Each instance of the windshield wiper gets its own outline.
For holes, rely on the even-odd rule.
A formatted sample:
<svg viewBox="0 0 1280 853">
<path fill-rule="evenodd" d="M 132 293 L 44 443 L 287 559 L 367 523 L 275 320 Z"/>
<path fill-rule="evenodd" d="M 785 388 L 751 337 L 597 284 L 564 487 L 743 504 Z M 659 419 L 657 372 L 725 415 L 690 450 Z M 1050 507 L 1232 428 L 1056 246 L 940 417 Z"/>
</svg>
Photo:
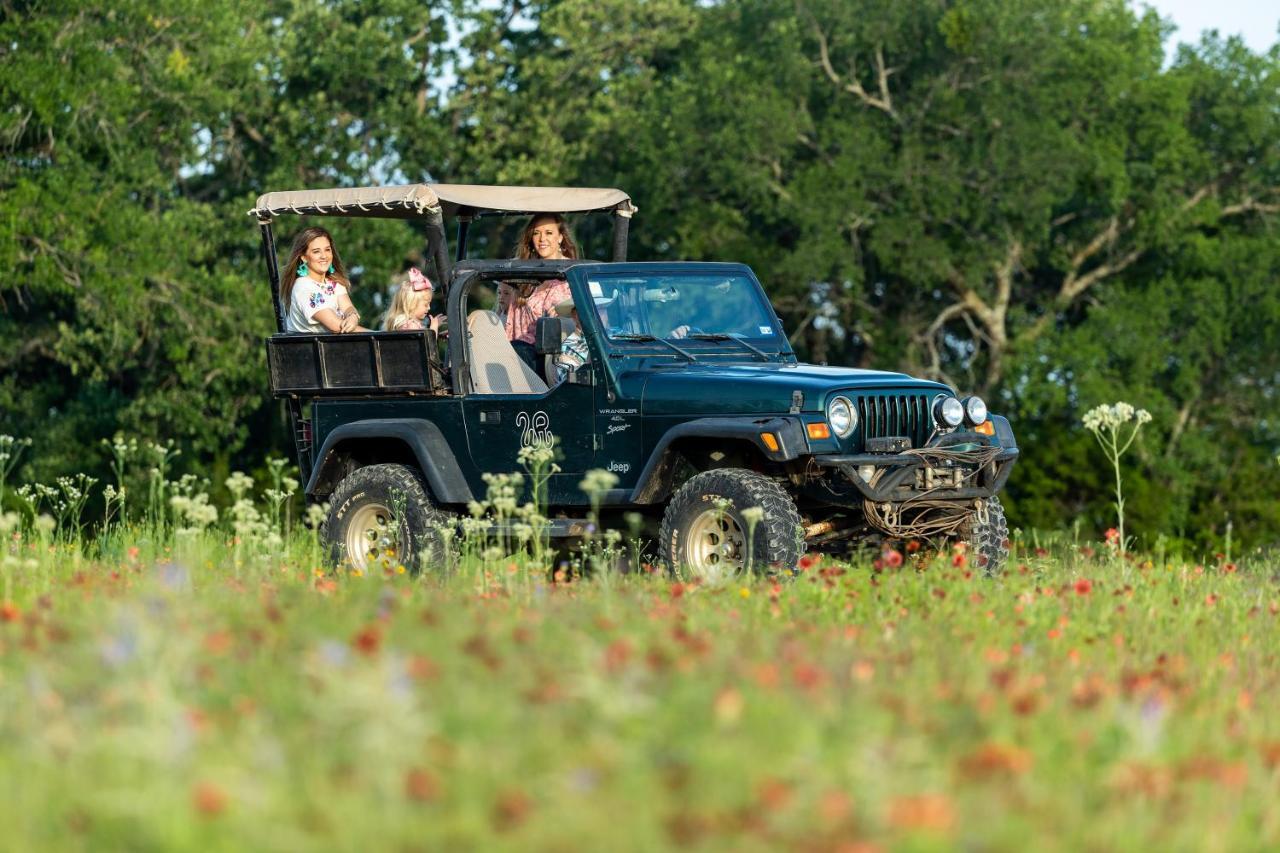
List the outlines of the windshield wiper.
<svg viewBox="0 0 1280 853">
<path fill-rule="evenodd" d="M 766 361 L 770 360 L 768 354 L 748 342 L 739 336 L 723 333 L 694 333 L 686 336 L 687 338 L 701 340 L 715 341 L 732 340 L 746 348 Z"/>
<path fill-rule="evenodd" d="M 640 342 L 657 342 L 665 345 L 691 362 L 696 362 L 697 360 L 695 356 L 678 346 L 665 339 L 658 338 L 652 335 L 635 333 L 624 333 L 609 336 L 614 340 L 618 340 Z"/>
</svg>

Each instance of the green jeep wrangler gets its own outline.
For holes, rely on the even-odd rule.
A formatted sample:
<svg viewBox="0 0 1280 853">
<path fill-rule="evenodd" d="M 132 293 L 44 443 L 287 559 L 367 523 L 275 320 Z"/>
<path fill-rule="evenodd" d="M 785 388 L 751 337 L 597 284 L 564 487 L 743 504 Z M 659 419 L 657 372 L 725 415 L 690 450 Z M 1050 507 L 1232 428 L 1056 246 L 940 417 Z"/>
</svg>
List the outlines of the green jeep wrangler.
<svg viewBox="0 0 1280 853">
<path fill-rule="evenodd" d="M 586 529 L 590 498 L 578 486 L 589 469 L 604 469 L 616 475 L 616 485 L 599 497 L 601 512 L 640 512 L 656 527 L 659 558 L 669 569 L 704 576 L 746 569 L 790 573 L 807 549 L 835 549 L 863 539 L 915 539 L 968 542 L 971 559 L 989 573 L 999 572 L 1008 554 L 1006 522 L 998 495 L 1019 452 L 1010 425 L 975 397 L 961 399 L 947 386 L 898 373 L 800 364 L 756 276 L 742 264 L 680 262 L 638 263 L 626 261 L 628 226 L 635 207 L 619 190 L 420 185 L 267 193 L 250 212 L 259 222 L 279 331 L 266 341 L 272 392 L 288 403 L 308 499 L 330 503 L 324 533 L 336 559 L 362 568 L 393 542 L 416 566 L 435 553 L 441 529 L 485 492 L 484 474 L 521 471 L 517 455 L 525 445 L 554 446 L 559 472 L 550 477 L 547 498 L 551 537 L 579 537 Z M 314 335 L 285 333 L 272 221 L 281 214 L 418 219 L 445 303 L 451 333 L 438 340 L 431 330 Z M 467 260 L 467 231 L 478 217 L 543 213 L 612 213 L 612 261 Z M 561 377 L 553 361 L 574 321 L 553 317 L 538 321 L 536 350 L 546 361 L 544 371 L 533 371 L 517 358 L 496 315 L 480 306 L 497 282 L 567 279 L 590 354 L 585 363 Z M 457 221 L 456 257 L 449 259 L 444 217 Z"/>
</svg>

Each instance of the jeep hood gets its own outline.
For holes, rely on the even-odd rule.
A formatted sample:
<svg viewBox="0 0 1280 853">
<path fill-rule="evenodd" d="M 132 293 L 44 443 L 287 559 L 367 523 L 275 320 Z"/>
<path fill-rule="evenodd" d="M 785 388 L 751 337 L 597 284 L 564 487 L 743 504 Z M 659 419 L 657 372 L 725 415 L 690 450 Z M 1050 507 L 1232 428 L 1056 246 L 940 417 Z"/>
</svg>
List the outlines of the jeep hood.
<svg viewBox="0 0 1280 853">
<path fill-rule="evenodd" d="M 823 411 L 829 394 L 840 391 L 900 389 L 905 393 L 950 392 L 947 386 L 894 372 L 800 364 L 695 364 L 669 369 L 657 369 L 645 373 L 641 410 L 644 415 L 673 415 L 776 414 L 789 412 L 794 391 L 800 391 L 804 397 L 802 411 Z"/>
</svg>

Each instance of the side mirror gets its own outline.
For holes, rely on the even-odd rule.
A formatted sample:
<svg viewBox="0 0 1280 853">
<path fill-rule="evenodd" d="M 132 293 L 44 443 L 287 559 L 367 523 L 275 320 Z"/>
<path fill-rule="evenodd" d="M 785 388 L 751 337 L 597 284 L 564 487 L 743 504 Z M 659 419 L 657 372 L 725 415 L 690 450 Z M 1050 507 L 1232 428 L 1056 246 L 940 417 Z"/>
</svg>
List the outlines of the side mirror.
<svg viewBox="0 0 1280 853">
<path fill-rule="evenodd" d="M 535 328 L 535 351 L 539 356 L 554 355 L 559 353 L 564 339 L 564 326 L 561 317 L 544 317 L 538 319 Z"/>
</svg>

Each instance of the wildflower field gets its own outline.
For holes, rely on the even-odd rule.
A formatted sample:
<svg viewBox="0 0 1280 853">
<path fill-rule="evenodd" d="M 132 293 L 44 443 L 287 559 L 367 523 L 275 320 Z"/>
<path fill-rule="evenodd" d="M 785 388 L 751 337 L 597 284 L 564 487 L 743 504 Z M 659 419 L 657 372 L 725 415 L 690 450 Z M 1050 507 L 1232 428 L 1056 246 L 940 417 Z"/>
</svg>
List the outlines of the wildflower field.
<svg viewBox="0 0 1280 853">
<path fill-rule="evenodd" d="M 1008 572 L 991 580 L 974 571 L 962 550 L 928 557 L 895 549 L 852 564 L 807 557 L 796 580 L 687 584 L 645 571 L 559 578 L 527 557 L 457 563 L 448 575 L 337 574 L 321 569 L 315 537 L 300 526 L 268 548 L 213 527 L 182 533 L 163 526 L 118 526 L 94 542 L 59 541 L 49 527 L 13 528 L 9 515 L 0 619 L 0 820 L 9 849 L 790 849 L 807 850 L 1080 848 L 1257 849 L 1280 845 L 1280 817 L 1270 805 L 1280 788 L 1280 723 L 1270 711 L 1280 700 L 1276 655 L 1280 601 L 1275 560 L 1197 565 L 1065 541 L 1017 542 Z"/>
<path fill-rule="evenodd" d="M 177 450 L 118 439 L 105 444 L 116 483 L 101 487 L 87 475 L 8 490 L 18 510 L 1 512 L 0 687 L 0 819 L 8 849 L 728 849 L 863 850 L 922 849 L 1270 849 L 1280 844 L 1280 817 L 1268 806 L 1280 789 L 1280 691 L 1276 655 L 1280 614 L 1280 559 L 1262 550 L 1200 562 L 1128 549 L 1118 528 L 1092 543 L 1075 536 L 1014 533 L 1007 570 L 990 578 L 960 543 L 937 551 L 917 541 L 890 542 L 850 560 L 807 554 L 788 578 L 725 575 L 697 583 L 656 570 L 618 529 L 591 534 L 573 554 L 548 547 L 535 504 L 518 504 L 519 477 L 490 477 L 490 493 L 446 540 L 441 561 L 421 574 L 407 570 L 390 549 L 365 571 L 331 566 L 321 544 L 322 507 L 302 508 L 284 460 L 270 461 L 258 481 L 240 472 L 226 477 L 224 508 L 215 507 L 207 479 L 168 476 Z M 0 495 L 28 443 L 0 435 Z M 549 470 L 546 453 L 528 467 L 535 497 Z M 507 537 L 485 532 L 491 517 L 516 520 Z M 1119 518 L 1122 442 L 1112 442 Z M 1114 432 L 1138 416 L 1122 412 L 1102 426 Z"/>
</svg>

